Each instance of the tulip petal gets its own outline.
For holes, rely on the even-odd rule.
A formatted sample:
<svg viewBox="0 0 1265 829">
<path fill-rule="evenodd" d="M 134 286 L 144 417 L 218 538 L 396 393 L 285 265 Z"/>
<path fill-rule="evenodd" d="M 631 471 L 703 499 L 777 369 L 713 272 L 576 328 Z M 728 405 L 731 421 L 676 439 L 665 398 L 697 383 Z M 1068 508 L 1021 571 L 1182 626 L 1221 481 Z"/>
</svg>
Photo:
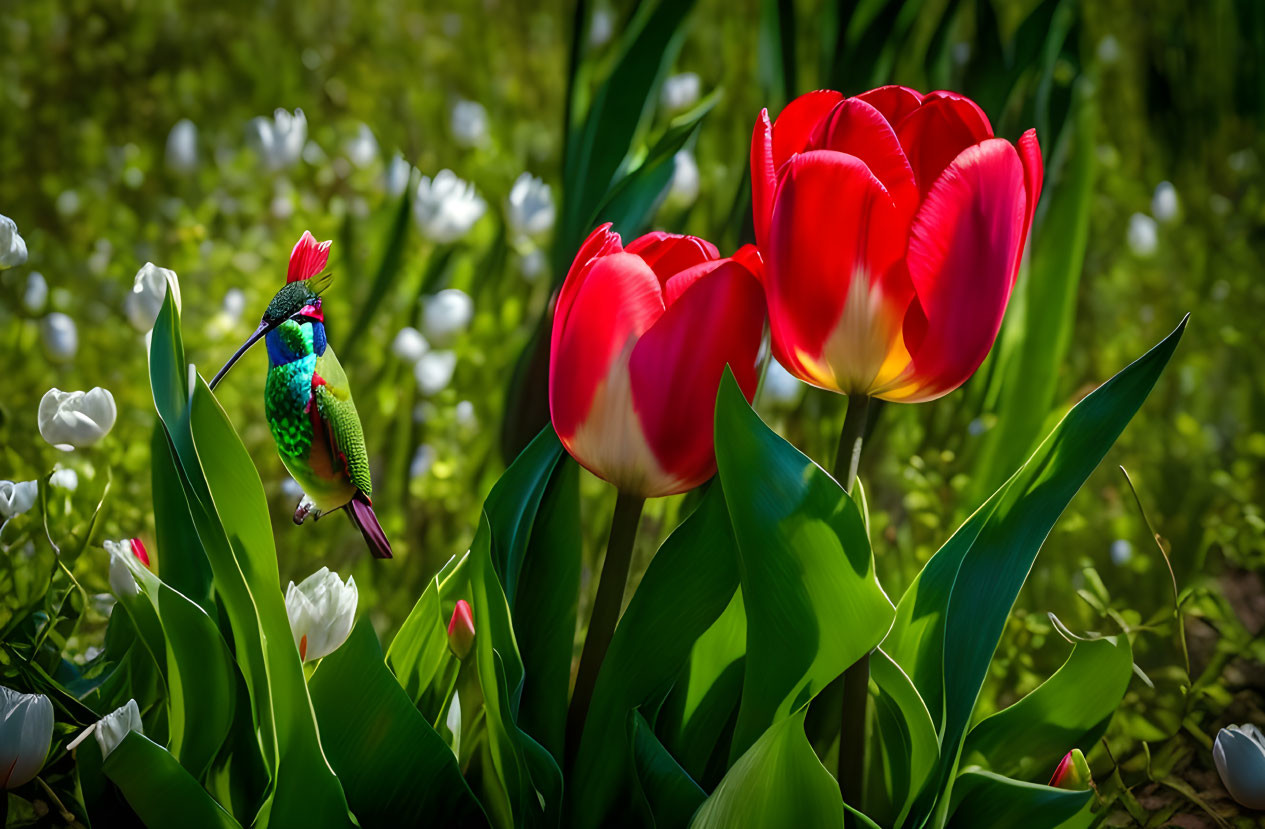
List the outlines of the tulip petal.
<svg viewBox="0 0 1265 829">
<path fill-rule="evenodd" d="M 819 122 L 843 99 L 843 94 L 833 90 L 818 90 L 796 97 L 783 109 L 774 122 L 772 137 L 772 153 L 774 168 L 779 169 L 793 155 L 812 148 L 810 142 Z"/>
<path fill-rule="evenodd" d="M 882 184 L 857 157 L 828 151 L 812 151 L 793 158 L 782 172 L 771 230 L 771 242 L 765 250 L 766 288 L 775 357 L 790 371 L 807 382 L 839 391 L 837 371 L 816 362 L 846 309 L 854 285 L 880 285 L 902 269 L 893 267 L 905 252 L 905 229 L 896 220 L 896 208 Z"/>
<path fill-rule="evenodd" d="M 903 384 L 880 394 L 887 399 L 911 402 L 934 399 L 960 386 L 978 368 L 995 340 L 1014 282 L 1014 264 L 1022 250 L 1027 200 L 1024 183 L 1024 170 L 1014 146 L 1002 139 L 990 139 L 961 153 L 938 180 L 913 221 L 906 261 L 920 311 L 911 308 L 906 318 L 906 345 L 913 357 L 912 374 Z"/>
<path fill-rule="evenodd" d="M 629 341 L 640 336 L 662 315 L 664 308 L 660 283 L 653 270 L 638 256 L 623 251 L 593 259 L 589 268 L 569 276 L 562 292 L 570 295 L 570 303 L 564 315 L 560 307 L 553 326 L 550 373 L 550 405 L 553 425 L 564 442 L 577 431 L 587 418 L 598 388 L 606 378 L 613 362 L 629 345 Z"/>
<path fill-rule="evenodd" d="M 923 96 L 915 90 L 901 85 L 886 85 L 858 94 L 855 98 L 866 102 L 879 111 L 893 127 L 920 106 Z"/>
<path fill-rule="evenodd" d="M 1026 197 L 1026 217 L 1024 225 L 1023 237 L 1026 241 L 1033 219 L 1043 183 L 1043 164 L 1040 147 L 1037 138 L 1035 129 L 1029 129 L 1021 137 L 1017 145 L 1020 158 L 1023 165 Z M 1018 269 L 1018 259 L 1014 265 Z"/>
<path fill-rule="evenodd" d="M 768 232 L 777 180 L 777 170 L 773 163 L 772 140 L 772 126 L 766 109 L 761 111 L 754 128 L 750 153 L 753 223 L 756 240 L 762 246 L 768 244 Z"/>
<path fill-rule="evenodd" d="M 885 187 L 897 206 L 902 226 L 907 226 L 918 206 L 919 192 L 913 171 L 893 128 L 878 110 L 865 101 L 854 98 L 842 101 L 821 121 L 812 141 L 813 147 L 849 154 L 862 160 Z"/>
<path fill-rule="evenodd" d="M 575 295 L 584 281 L 582 274 L 592 261 L 597 257 L 622 250 L 620 235 L 611 230 L 612 223 L 608 222 L 601 225 L 593 231 L 581 246 L 576 255 L 560 290 L 554 311 L 554 320 L 565 320 Z M 555 321 L 554 330 L 558 327 Z"/>
<path fill-rule="evenodd" d="M 654 270 L 662 285 L 674 275 L 682 271 L 719 258 L 719 252 L 713 244 L 697 237 L 659 232 L 654 232 L 640 237 L 627 245 L 624 250 L 638 255 Z"/>
<path fill-rule="evenodd" d="M 748 401 L 753 398 L 758 381 L 756 363 L 765 315 L 765 301 L 760 283 L 748 269 L 739 263 L 728 259 L 704 274 L 681 274 L 669 284 L 670 291 L 680 279 L 689 285 L 633 348 L 629 366 L 633 405 L 649 446 L 668 477 L 652 494 L 656 496 L 686 491 L 706 481 L 715 471 L 713 432 L 715 399 L 726 363 L 730 365 Z"/>
<path fill-rule="evenodd" d="M 915 174 L 920 192 L 924 199 L 941 174 L 963 150 L 992 137 L 992 129 L 979 107 L 970 100 L 960 96 L 950 97 L 945 93 L 930 93 L 919 108 L 904 119 L 895 129 Z"/>
<path fill-rule="evenodd" d="M 287 282 L 291 282 L 309 279 L 318 274 L 324 269 L 328 261 L 332 240 L 318 243 L 309 231 L 305 231 L 292 250 L 288 267 Z"/>
</svg>

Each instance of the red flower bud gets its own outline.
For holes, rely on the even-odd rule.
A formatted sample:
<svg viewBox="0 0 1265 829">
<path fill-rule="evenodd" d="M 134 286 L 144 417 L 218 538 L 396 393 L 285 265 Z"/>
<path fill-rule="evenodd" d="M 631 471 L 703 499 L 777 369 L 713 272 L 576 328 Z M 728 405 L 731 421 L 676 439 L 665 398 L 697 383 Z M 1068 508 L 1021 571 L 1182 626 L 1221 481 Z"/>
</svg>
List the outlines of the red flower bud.
<svg viewBox="0 0 1265 829">
<path fill-rule="evenodd" d="M 151 563 L 150 558 L 144 545 L 140 538 L 132 538 L 130 541 L 133 555 L 147 568 L 151 568 Z"/>
<path fill-rule="evenodd" d="M 471 606 L 464 600 L 458 600 L 454 609 L 448 628 L 449 648 L 458 659 L 464 660 L 473 647 L 475 632 Z"/>
</svg>

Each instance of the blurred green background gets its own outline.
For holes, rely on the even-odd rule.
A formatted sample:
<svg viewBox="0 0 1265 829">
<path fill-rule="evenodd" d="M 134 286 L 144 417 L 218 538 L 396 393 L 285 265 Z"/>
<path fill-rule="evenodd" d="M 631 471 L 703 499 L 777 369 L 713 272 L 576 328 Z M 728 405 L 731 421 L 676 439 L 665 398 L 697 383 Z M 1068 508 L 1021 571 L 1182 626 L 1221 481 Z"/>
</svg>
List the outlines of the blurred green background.
<svg viewBox="0 0 1265 829">
<path fill-rule="evenodd" d="M 339 516 L 297 528 L 289 520 L 298 496 L 287 487 L 262 414 L 263 348 L 246 356 L 217 392 L 255 458 L 270 497 L 283 578 L 300 579 L 322 565 L 357 578 L 362 606 L 382 632 L 401 622 L 432 572 L 469 543 L 483 496 L 502 469 L 501 421 L 525 411 L 509 393 L 513 371 L 573 253 L 547 231 L 526 239 L 508 218 L 510 189 L 525 170 L 548 183 L 560 212 L 573 5 L 566 2 L 106 2 L 9 2 L 0 13 L 0 212 L 15 219 L 31 253 L 25 265 L 0 272 L 0 477 L 24 481 L 63 467 L 77 471 L 77 489 L 50 489 L 50 534 L 90 514 L 111 481 L 102 521 L 76 573 L 91 591 L 105 592 L 107 560 L 99 541 L 138 535 L 152 542 L 148 448 L 153 423 L 144 335 L 129 322 L 125 301 L 139 267 L 149 261 L 179 273 L 187 355 L 209 377 L 248 333 L 283 278 L 289 249 L 304 229 L 334 242 L 326 324 L 351 379 L 374 463 L 375 505 L 397 553 L 392 563 L 370 562 L 357 532 Z M 651 224 L 714 239 L 726 254 L 750 237 L 745 167 L 753 121 L 763 105 L 775 113 L 790 95 L 827 85 L 852 93 L 885 82 L 957 89 L 977 98 L 1005 137 L 1037 125 L 1047 161 L 1046 224 L 994 357 L 965 388 L 929 405 L 884 407 L 863 462 L 881 577 L 894 597 L 952 530 L 1032 449 L 1031 436 L 995 433 L 1009 399 L 1035 396 L 1035 438 L 1065 409 L 1192 314 L 1191 326 L 1167 376 L 1048 539 L 1002 644 L 980 711 L 991 711 L 1036 686 L 1067 654 L 1046 613 L 1075 629 L 1133 633 L 1140 675 L 1108 737 L 1132 793 L 1118 797 L 1120 826 L 1137 819 L 1132 805 L 1200 825 L 1226 804 L 1207 754 L 1214 730 L 1232 720 L 1265 723 L 1265 515 L 1265 385 L 1257 363 L 1265 343 L 1265 175 L 1265 6 L 1255 0 L 1051 2 L 970 0 L 819 3 L 699 0 L 686 21 L 671 79 L 648 115 L 645 146 L 696 99 L 718 91 Z M 824 392 L 770 380 L 756 402 L 765 419 L 821 464 L 832 458 L 844 402 Z M 96 447 L 64 454 L 41 439 L 34 415 L 43 392 L 104 386 L 120 409 L 113 432 Z M 473 185 L 487 210 L 458 241 L 438 241 L 412 216 L 417 182 L 446 168 Z M 635 5 L 592 3 L 580 14 L 578 101 L 611 67 Z M 307 123 L 298 158 L 269 162 L 255 122 L 300 107 Z M 614 491 L 585 474 L 586 557 L 599 558 Z M 39 529 L 16 522 L 0 538 L 11 585 L 43 542 Z M 446 384 L 444 355 L 417 370 L 393 348 L 400 328 L 416 326 L 456 366 Z M 1173 579 L 1116 465 L 1128 467 L 1181 590 L 1190 668 L 1173 621 Z M 681 498 L 650 504 L 638 548 L 642 565 L 677 520 Z M 473 300 L 470 323 L 444 336 L 435 293 L 455 287 Z M 77 335 L 71 350 L 48 317 L 67 314 Z M 75 645 L 86 652 L 100 631 L 89 625 Z M 1068 192 L 1063 213 L 1050 206 L 1055 192 Z"/>
</svg>

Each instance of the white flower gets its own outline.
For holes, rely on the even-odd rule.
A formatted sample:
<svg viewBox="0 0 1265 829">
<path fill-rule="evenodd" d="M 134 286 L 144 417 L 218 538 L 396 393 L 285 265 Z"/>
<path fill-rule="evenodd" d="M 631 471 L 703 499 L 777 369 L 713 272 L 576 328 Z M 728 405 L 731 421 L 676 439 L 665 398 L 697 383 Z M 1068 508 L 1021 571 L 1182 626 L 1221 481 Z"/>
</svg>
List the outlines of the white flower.
<svg viewBox="0 0 1265 829">
<path fill-rule="evenodd" d="M 451 118 L 451 129 L 455 140 L 460 146 L 471 147 L 483 146 L 488 140 L 488 118 L 486 110 L 480 102 L 458 99 L 452 107 Z"/>
<path fill-rule="evenodd" d="M 126 598 L 138 595 L 141 591 L 132 571 L 130 559 L 135 558 L 130 541 L 112 541 L 108 540 L 102 543 L 110 557 L 109 574 L 109 582 L 112 594 L 120 598 Z"/>
<path fill-rule="evenodd" d="M 181 297 L 178 279 L 175 271 L 157 266 L 148 261 L 136 274 L 133 287 L 125 301 L 125 309 L 130 322 L 141 333 L 151 331 L 160 312 L 169 286 L 177 309 L 181 309 Z"/>
<path fill-rule="evenodd" d="M 687 150 L 681 150 L 674 155 L 674 171 L 667 200 L 674 205 L 683 208 L 692 205 L 699 195 L 700 185 L 700 176 L 699 169 L 693 155 Z"/>
<path fill-rule="evenodd" d="M 408 363 L 413 364 L 425 354 L 428 349 L 429 345 L 423 335 L 414 328 L 410 327 L 405 327 L 398 332 L 392 344 L 392 350 L 395 356 Z"/>
<path fill-rule="evenodd" d="M 776 406 L 788 408 L 794 407 L 803 396 L 806 384 L 794 376 L 788 371 L 775 359 L 770 359 L 765 375 L 762 395 L 765 400 Z"/>
<path fill-rule="evenodd" d="M 0 481 L 0 516 L 7 520 L 26 512 L 33 506 L 38 495 L 38 481 L 31 480 L 23 482 Z"/>
<path fill-rule="evenodd" d="M 197 138 L 197 126 L 190 120 L 186 118 L 177 121 L 170 131 L 167 140 L 165 152 L 165 161 L 168 168 L 177 173 L 187 173 L 196 169 L 198 165 Z"/>
<path fill-rule="evenodd" d="M 414 217 L 424 235 L 438 243 L 451 243 L 465 235 L 484 214 L 486 205 L 473 186 L 459 178 L 450 170 L 445 169 L 436 174 L 433 180 L 425 175 L 420 178 L 413 207 Z"/>
<path fill-rule="evenodd" d="M 66 468 L 58 468 L 51 475 L 49 481 L 50 486 L 62 489 L 72 493 L 77 490 L 78 484 L 78 478 L 77 473 L 74 469 Z"/>
<path fill-rule="evenodd" d="M 293 165 L 301 158 L 306 143 L 307 133 L 307 124 L 305 116 L 301 109 L 294 110 L 293 114 L 284 109 L 277 109 L 271 121 L 264 117 L 257 117 L 249 123 L 249 135 L 258 153 L 269 168 L 279 170 Z"/>
<path fill-rule="evenodd" d="M 43 308 L 48 298 L 48 287 L 45 279 L 39 272 L 33 271 L 29 273 L 23 299 L 23 303 L 27 311 L 31 313 L 39 313 Z"/>
<path fill-rule="evenodd" d="M 95 726 L 95 736 L 101 750 L 102 758 L 105 759 L 119 745 L 129 732 L 133 731 L 144 735 L 139 709 L 135 699 L 130 699 L 126 704 L 101 719 Z"/>
<path fill-rule="evenodd" d="M 1179 212 L 1179 201 L 1176 189 L 1170 181 L 1161 181 L 1154 190 L 1151 203 L 1151 212 L 1157 221 L 1164 224 L 1169 224 L 1177 219 Z"/>
<path fill-rule="evenodd" d="M 379 146 L 371 129 L 366 124 L 360 123 L 356 135 L 346 143 L 345 150 L 349 160 L 358 167 L 367 167 L 377 159 L 379 152 Z"/>
<path fill-rule="evenodd" d="M 47 352 L 52 359 L 59 362 L 69 361 L 76 355 L 78 345 L 77 328 L 72 318 L 62 312 L 53 312 L 44 317 L 40 324 L 41 339 Z"/>
<path fill-rule="evenodd" d="M 548 266 L 547 255 L 539 248 L 533 248 L 519 257 L 519 266 L 524 279 L 529 282 L 535 282 L 545 271 Z"/>
<path fill-rule="evenodd" d="M 455 352 L 444 350 L 438 351 L 432 350 L 423 355 L 414 366 L 414 373 L 419 389 L 423 395 L 430 396 L 438 393 L 448 386 L 452 379 L 456 365 L 456 356 Z"/>
<path fill-rule="evenodd" d="M 413 170 L 412 166 L 401 154 L 396 153 L 390 161 L 384 174 L 384 188 L 389 195 L 397 197 L 403 194 L 408 187 Z"/>
<path fill-rule="evenodd" d="M 26 243 L 19 233 L 15 222 L 6 216 L 0 214 L 0 270 L 20 265 L 26 262 L 28 257 Z"/>
<path fill-rule="evenodd" d="M 508 197 L 507 218 L 511 232 L 518 238 L 531 238 L 546 234 L 555 224 L 555 210 L 549 185 L 526 171 L 516 179 Z"/>
<path fill-rule="evenodd" d="M 87 392 L 81 391 L 66 392 L 53 388 L 46 392 L 39 405 L 38 416 L 39 431 L 46 441 L 57 447 L 87 447 L 101 440 L 113 427 L 118 412 L 112 394 L 106 389 L 96 387 Z"/>
<path fill-rule="evenodd" d="M 694 73 L 683 73 L 669 77 L 664 81 L 661 91 L 660 98 L 661 106 L 670 113 L 679 112 L 687 109 L 697 102 L 701 93 L 701 81 L 698 75 Z"/>
<path fill-rule="evenodd" d="M 466 400 L 462 400 L 456 406 L 454 410 L 456 424 L 464 429 L 470 430 L 477 426 L 478 421 L 473 402 Z"/>
<path fill-rule="evenodd" d="M 429 342 L 441 345 L 447 345 L 468 327 L 473 315 L 473 304 L 471 298 L 463 291 L 453 288 L 445 289 L 426 299 L 422 317 L 422 333 Z"/>
<path fill-rule="evenodd" d="M 600 47 L 610 40 L 614 32 L 614 17 L 612 12 L 606 5 L 594 9 L 590 24 L 588 40 L 590 47 Z"/>
<path fill-rule="evenodd" d="M 1214 762 L 1224 785 L 1234 799 L 1248 809 L 1265 810 L 1265 735 L 1254 724 L 1232 725 L 1219 731 L 1213 747 Z"/>
<path fill-rule="evenodd" d="M 296 585 L 291 581 L 286 592 L 285 603 L 294 640 L 302 661 L 319 659 L 333 652 L 345 641 L 352 629 L 358 597 L 358 593 L 353 577 L 349 577 L 344 585 L 337 573 L 324 567 Z"/>
<path fill-rule="evenodd" d="M 1134 254 L 1141 258 L 1148 258 L 1154 255 L 1158 244 L 1158 232 L 1157 225 L 1154 219 L 1144 213 L 1134 213 L 1130 219 L 1127 234 L 1127 243 Z"/>
<path fill-rule="evenodd" d="M 50 747 L 54 721 L 53 709 L 49 698 L 41 694 L 25 694 L 0 685 L 0 790 L 17 788 L 33 779 L 43 767 Z"/>
</svg>

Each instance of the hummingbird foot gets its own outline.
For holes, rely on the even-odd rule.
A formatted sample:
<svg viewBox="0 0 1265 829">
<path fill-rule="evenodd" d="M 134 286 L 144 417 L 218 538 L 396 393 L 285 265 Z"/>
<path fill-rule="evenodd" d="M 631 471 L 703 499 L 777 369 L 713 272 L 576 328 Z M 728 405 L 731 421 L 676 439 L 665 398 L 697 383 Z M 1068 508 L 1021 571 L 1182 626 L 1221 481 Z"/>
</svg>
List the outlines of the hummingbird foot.
<svg viewBox="0 0 1265 829">
<path fill-rule="evenodd" d="M 313 516 L 314 520 L 318 520 L 321 516 L 320 510 L 316 509 L 313 501 L 308 495 L 304 494 L 295 510 L 293 518 L 295 525 L 302 525 L 309 515 Z"/>
</svg>

